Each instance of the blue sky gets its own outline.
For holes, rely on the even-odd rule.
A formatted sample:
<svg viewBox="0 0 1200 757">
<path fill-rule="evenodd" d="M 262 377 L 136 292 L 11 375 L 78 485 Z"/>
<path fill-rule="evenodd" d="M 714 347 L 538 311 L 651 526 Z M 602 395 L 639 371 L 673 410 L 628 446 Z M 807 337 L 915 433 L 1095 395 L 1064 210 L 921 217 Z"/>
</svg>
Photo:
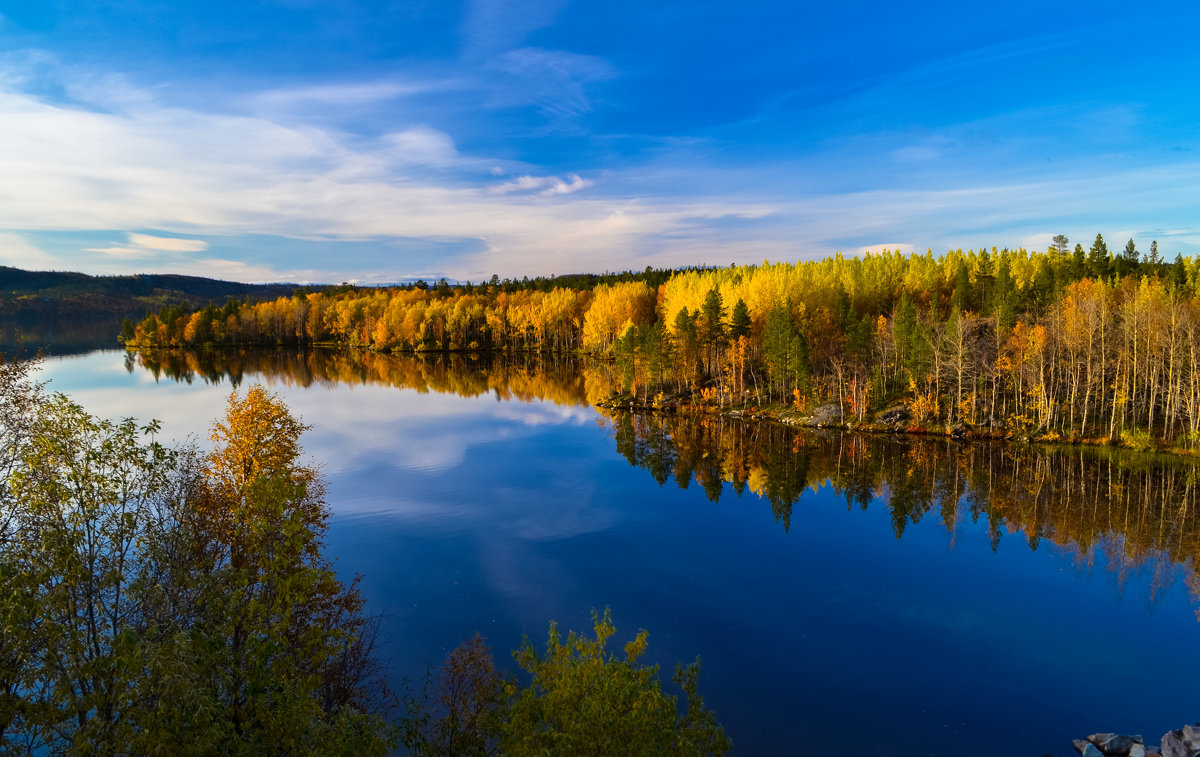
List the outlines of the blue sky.
<svg viewBox="0 0 1200 757">
<path fill-rule="evenodd" d="M 1155 239 L 1168 257 L 1200 252 L 1200 129 L 1200 7 L 1193 4 L 1067 3 L 954 4 L 509 0 L 378 2 L 343 0 L 66 2 L 0 2 L 0 264 L 98 273 L 183 272 L 249 281 L 394 281 L 413 277 L 467 279 L 686 265 L 807 259 L 878 248 L 1043 247 L 1056 232 L 1087 244 L 1100 231 L 1113 246 L 1133 237 L 1142 251 Z"/>
</svg>

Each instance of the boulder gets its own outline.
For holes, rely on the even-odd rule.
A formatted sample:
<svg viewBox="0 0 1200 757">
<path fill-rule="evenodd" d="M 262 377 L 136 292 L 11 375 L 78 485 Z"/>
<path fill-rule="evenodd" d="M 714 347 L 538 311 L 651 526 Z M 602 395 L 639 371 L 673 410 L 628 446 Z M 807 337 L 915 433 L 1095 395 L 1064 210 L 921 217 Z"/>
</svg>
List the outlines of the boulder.
<svg viewBox="0 0 1200 757">
<path fill-rule="evenodd" d="M 886 409 L 877 416 L 877 422 L 884 424 L 901 424 L 910 422 L 913 417 L 910 411 L 902 406 Z"/>
<path fill-rule="evenodd" d="M 1182 730 L 1182 739 L 1185 745 L 1190 749 L 1194 751 L 1200 750 L 1200 726 L 1185 725 Z"/>
<path fill-rule="evenodd" d="M 1081 753 L 1083 757 L 1105 757 L 1105 755 L 1093 744 L 1089 742 L 1085 742 L 1085 745 Z"/>
<path fill-rule="evenodd" d="M 842 412 L 841 407 L 837 404 L 831 403 L 815 408 L 811 415 L 810 419 L 813 424 L 820 426 L 834 424 L 840 424 L 842 421 Z"/>
<path fill-rule="evenodd" d="M 1145 745 L 1140 743 L 1136 743 L 1131 746 L 1129 753 L 1129 757 L 1147 757 L 1147 751 Z"/>
<path fill-rule="evenodd" d="M 1162 757 L 1192 757 L 1191 751 L 1185 744 L 1183 740 L 1183 732 L 1178 730 L 1169 732 L 1162 737 L 1161 746 L 1161 751 Z"/>
<path fill-rule="evenodd" d="M 1143 742 L 1141 736 L 1130 736 L 1112 733 L 1099 733 L 1090 735 L 1087 740 L 1095 745 L 1108 757 L 1129 757 L 1131 749 L 1135 743 Z"/>
</svg>

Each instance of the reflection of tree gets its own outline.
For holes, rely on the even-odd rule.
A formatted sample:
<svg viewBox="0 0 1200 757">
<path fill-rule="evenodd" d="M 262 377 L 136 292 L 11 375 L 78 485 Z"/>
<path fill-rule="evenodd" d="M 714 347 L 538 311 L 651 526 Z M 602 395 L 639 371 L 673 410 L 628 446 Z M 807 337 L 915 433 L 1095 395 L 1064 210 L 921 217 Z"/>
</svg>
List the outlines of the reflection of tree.
<svg viewBox="0 0 1200 757">
<path fill-rule="evenodd" d="M 287 350 L 249 349 L 241 350 L 151 350 L 137 352 L 137 364 L 159 377 L 189 383 L 198 378 L 213 385 L 228 381 L 235 389 L 248 376 L 265 376 L 289 385 L 375 384 L 470 397 L 494 393 L 498 399 L 547 400 L 566 405 L 586 404 L 611 392 L 611 377 L 605 365 L 590 365 L 582 369 L 578 360 L 558 354 L 475 354 L 420 357 L 390 355 L 361 350 Z"/>
<path fill-rule="evenodd" d="M 951 535 L 963 519 L 985 524 L 994 549 L 1006 533 L 1022 532 L 1033 550 L 1045 539 L 1076 551 L 1081 561 L 1102 563 L 1121 580 L 1134 569 L 1154 569 L 1157 587 L 1170 583 L 1183 565 L 1193 592 L 1200 600 L 1200 579 L 1194 579 L 1191 566 L 1200 562 L 1200 530 L 1197 526 L 1200 465 L 1180 458 L 1166 458 L 1104 448 L 1051 447 L 982 442 L 962 444 L 944 438 L 883 435 L 823 434 L 772 423 L 754 423 L 708 415 L 633 415 L 609 412 L 618 452 L 661 484 L 672 478 L 681 489 L 698 482 L 709 499 L 717 502 L 727 484 L 739 495 L 748 490 L 768 501 L 774 518 L 788 530 L 793 509 L 806 487 L 828 483 L 850 506 L 864 509 L 875 501 L 887 507 L 897 536 L 933 511 Z M 550 355 L 454 355 L 443 357 L 403 357 L 360 351 L 154 351 L 138 354 L 137 362 L 160 378 L 239 383 L 243 377 L 263 375 L 291 384 L 371 383 L 472 397 L 491 393 L 502 399 L 541 400 L 580 406 L 608 393 L 616 380 L 610 365 Z"/>
<path fill-rule="evenodd" d="M 775 519 L 788 530 L 793 509 L 807 486 L 826 483 L 852 507 L 867 508 L 873 501 L 887 507 L 896 537 L 933 511 L 951 535 L 964 518 L 984 525 L 994 550 L 1006 533 L 1022 532 L 1032 550 L 1044 539 L 1073 550 L 1082 563 L 1100 562 L 1122 582 L 1133 570 L 1151 569 L 1153 593 L 1170 584 L 1182 566 L 1189 589 L 1200 599 L 1200 583 L 1191 567 L 1200 562 L 1200 483 L 1200 465 L 1189 461 L 1101 448 L 1059 448 L 885 435 L 820 434 L 776 424 L 752 423 L 709 416 L 634 416 L 615 412 L 611 417 L 619 451 L 634 465 L 646 469 L 662 484 L 670 464 L 678 486 L 685 488 L 695 480 L 715 502 L 724 482 L 739 494 L 747 489 L 768 501 Z"/>
</svg>

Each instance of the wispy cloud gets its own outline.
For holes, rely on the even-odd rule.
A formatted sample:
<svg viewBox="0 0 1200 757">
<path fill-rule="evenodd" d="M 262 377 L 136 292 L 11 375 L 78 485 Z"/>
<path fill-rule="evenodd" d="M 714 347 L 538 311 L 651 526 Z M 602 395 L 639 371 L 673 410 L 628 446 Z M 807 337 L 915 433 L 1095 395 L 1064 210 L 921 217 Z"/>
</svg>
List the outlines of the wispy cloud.
<svg viewBox="0 0 1200 757">
<path fill-rule="evenodd" d="M 538 196 L 547 197 L 571 194 L 595 185 L 592 181 L 584 179 L 576 174 L 569 174 L 565 180 L 554 176 L 538 177 L 527 175 L 519 176 L 512 180 L 492 187 L 488 190 L 490 194 L 505 195 L 519 193 L 534 193 Z"/>
<path fill-rule="evenodd" d="M 289 88 L 280 88 L 254 93 L 245 98 L 247 102 L 260 108 L 272 110 L 288 110 L 304 107 L 341 107 L 376 103 L 408 97 L 433 91 L 443 91 L 456 85 L 451 79 L 414 80 L 385 80 L 319 84 Z"/>
<path fill-rule="evenodd" d="M 565 4 L 565 0 L 471 0 L 462 32 L 467 54 L 472 57 L 492 54 L 521 45 L 530 33 L 551 24 Z"/>
<path fill-rule="evenodd" d="M 19 235 L 12 233 L 0 233 L 0 262 L 12 267 L 41 270 L 55 270 L 64 268 L 61 260 L 43 250 L 39 247 L 30 243 Z"/>
<path fill-rule="evenodd" d="M 809 176 L 850 176 L 855 164 L 806 155 L 747 168 L 722 166 L 686 147 L 661 149 L 654 165 L 636 164 L 599 173 L 582 166 L 548 170 L 458 145 L 452 129 L 400 118 L 383 134 L 364 135 L 260 113 L 228 113 L 159 102 L 153 91 L 120 83 L 76 85 L 86 96 L 51 100 L 41 92 L 72 90 L 75 71 L 43 65 L 39 87 L 0 60 L 0 229 L 13 230 L 0 254 L 10 264 L 35 267 L 67 266 L 108 272 L 177 269 L 244 280 L 395 280 L 416 268 L 442 268 L 450 278 L 681 265 L 819 257 L 833 251 L 875 248 L 901 238 L 916 249 L 1016 243 L 1032 235 L 1061 232 L 1089 239 L 1107 223 L 1127 229 L 1159 227 L 1162 218 L 1174 219 L 1172 244 L 1192 244 L 1200 163 L 1137 165 L 1078 160 L 1027 170 L 1018 178 L 980 178 L 968 171 L 922 182 L 917 171 L 860 191 L 866 180 L 846 181 L 839 192 Z M 284 255 L 241 262 L 217 241 L 240 235 L 375 242 L 384 248 L 394 240 L 452 240 L 458 247 L 453 262 L 430 264 L 376 254 L 364 263 L 350 254 L 294 265 Z M 50 256 L 16 236 L 17 232 L 88 230 L 127 235 L 124 242 L 81 244 L 73 258 L 56 248 Z M 567 78 L 586 81 L 605 75 L 602 64 L 586 74 L 593 60 L 525 52 L 537 77 L 561 61 Z M 955 141 L 935 136 L 913 138 L 914 148 L 949 149 Z M 884 140 L 869 152 L 882 162 L 899 147 Z M 357 92 L 350 99 L 389 96 L 384 88 Z M 317 90 L 296 100 L 338 96 Z M 51 74 L 61 80 L 58 87 L 42 86 Z"/>
<path fill-rule="evenodd" d="M 592 110 L 591 86 L 616 78 L 616 70 L 602 58 L 558 50 L 524 47 L 507 51 L 492 64 L 495 69 L 506 75 L 510 80 L 507 86 L 498 87 L 494 93 L 496 104 L 510 106 L 528 104 L 536 106 L 551 119 L 551 127 L 561 131 L 571 129 L 580 117 Z"/>
<path fill-rule="evenodd" d="M 137 233 L 127 233 L 128 244 L 101 248 L 86 248 L 90 252 L 98 252 L 113 256 L 131 258 L 150 257 L 160 252 L 201 252 L 208 249 L 209 245 L 206 241 L 169 237 L 163 237 Z"/>
</svg>

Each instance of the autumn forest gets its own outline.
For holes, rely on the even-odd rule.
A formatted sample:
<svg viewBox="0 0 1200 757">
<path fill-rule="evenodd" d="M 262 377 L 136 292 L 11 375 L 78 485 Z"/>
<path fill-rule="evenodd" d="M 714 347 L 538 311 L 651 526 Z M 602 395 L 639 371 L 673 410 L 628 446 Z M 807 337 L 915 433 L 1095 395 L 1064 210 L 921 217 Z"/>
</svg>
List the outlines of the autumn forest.
<svg viewBox="0 0 1200 757">
<path fill-rule="evenodd" d="M 1144 256 L 1131 241 L 1114 252 L 1099 234 L 1087 249 L 1059 235 L 1046 252 L 1002 249 L 954 250 L 943 255 L 885 252 L 854 257 L 840 255 L 817 261 L 630 273 L 624 275 L 457 284 L 415 284 L 384 289 L 341 286 L 248 305 L 235 302 L 198 310 L 171 306 L 123 329 L 127 348 L 326 344 L 380 352 L 505 352 L 580 353 L 614 361 L 613 388 L 644 409 L 750 408 L 801 416 L 831 404 L 844 424 L 870 427 L 885 412 L 911 430 L 968 429 L 983 435 L 1119 442 L 1132 447 L 1168 446 L 1193 450 L 1200 441 L 1200 304 L 1197 259 L 1178 256 L 1166 263 L 1154 243 Z"/>
</svg>

